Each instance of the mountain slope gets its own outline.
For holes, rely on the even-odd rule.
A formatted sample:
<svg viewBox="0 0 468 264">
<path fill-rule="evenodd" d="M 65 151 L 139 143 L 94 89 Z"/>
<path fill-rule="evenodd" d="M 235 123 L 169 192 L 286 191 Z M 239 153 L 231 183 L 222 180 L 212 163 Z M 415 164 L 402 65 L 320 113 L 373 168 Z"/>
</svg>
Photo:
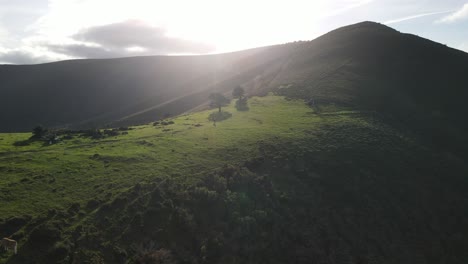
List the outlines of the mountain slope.
<svg viewBox="0 0 468 264">
<path fill-rule="evenodd" d="M 91 126 L 142 123 L 194 109 L 201 109 L 211 91 L 230 93 L 235 86 L 243 85 L 250 95 L 263 95 L 248 98 L 249 111 L 237 111 L 234 102 L 223 108 L 233 114 L 225 121 L 213 123 L 207 117 L 215 110 L 195 111 L 158 122 L 116 130 L 62 131 L 49 141 L 31 138 L 31 133 L 0 134 L 0 236 L 10 236 L 19 242 L 18 255 L 0 250 L 0 263 L 308 263 L 338 264 L 353 263 L 401 263 L 405 264 L 468 263 L 468 172 L 465 115 L 467 111 L 461 103 L 466 99 L 466 54 L 375 23 L 365 22 L 336 30 L 310 42 L 300 42 L 229 54 L 191 57 L 156 57 L 74 61 L 32 66 L 6 66 L 1 69 L 10 99 L 0 98 L 11 108 L 3 108 L 1 119 L 26 128 L 38 120 L 47 125 Z M 22 103 L 30 103 L 32 109 L 20 108 Z M 83 112 L 78 111 L 86 102 L 89 109 Z M 23 101 L 18 95 L 35 95 Z"/>
<path fill-rule="evenodd" d="M 11 252 L 0 252 L 0 263 L 304 263 L 310 263 L 311 258 L 317 263 L 466 263 L 468 239 L 468 164 L 454 155 L 438 152 L 406 133 L 388 125 L 372 113 L 333 106 L 324 107 L 319 111 L 311 109 L 301 101 L 274 96 L 249 99 L 249 111 L 237 112 L 233 103 L 224 109 L 232 113 L 231 118 L 213 125 L 207 118 L 211 110 L 179 116 L 168 123 L 135 127 L 123 134 L 94 139 L 83 133 L 71 133 L 57 144 L 50 145 L 35 141 L 26 146 L 14 146 L 14 142 L 28 139 L 30 134 L 0 134 L 0 200 L 0 234 L 10 235 L 19 242 L 18 255 L 13 256 Z"/>
<path fill-rule="evenodd" d="M 220 55 L 200 56 L 168 57 L 164 56 L 128 58 L 105 60 L 86 60 L 68 61 L 38 65 L 8 65 L 0 66 L 0 77 L 2 81 L 0 88 L 2 95 L 0 103 L 0 111 L 5 114 L 0 117 L 0 131 L 29 131 L 35 124 L 42 124 L 46 126 L 75 126 L 96 127 L 143 109 L 188 94 L 209 88 L 213 85 L 236 74 L 239 69 L 233 69 L 233 63 L 243 59 L 263 50 L 257 49 L 244 52 Z M 187 110 L 183 105 L 176 113 Z M 242 65 L 247 69 L 251 66 L 247 63 Z M 265 61 L 256 61 L 253 63 L 265 63 Z"/>
<path fill-rule="evenodd" d="M 99 127 L 110 123 L 127 125 L 152 121 L 166 116 L 179 114 L 204 104 L 209 93 L 213 91 L 228 93 L 237 85 L 243 85 L 253 94 L 263 94 L 283 88 L 280 92 L 285 95 L 308 100 L 312 99 L 327 103 L 351 104 L 362 108 L 387 113 L 412 124 L 417 120 L 425 124 L 436 122 L 439 126 L 449 127 L 453 134 L 463 134 L 468 126 L 462 119 L 468 112 L 462 105 L 468 97 L 468 78 L 465 73 L 468 69 L 468 58 L 467 54 L 415 36 L 401 33 L 377 23 L 365 22 L 333 31 L 313 41 L 293 43 L 227 54 L 203 56 L 157 57 L 127 58 L 108 60 L 80 60 L 28 66 L 0 66 L 1 91 L 0 111 L 8 114 L 0 116 L 0 131 L 29 131 L 35 124 L 42 124 L 46 126 Z"/>
</svg>

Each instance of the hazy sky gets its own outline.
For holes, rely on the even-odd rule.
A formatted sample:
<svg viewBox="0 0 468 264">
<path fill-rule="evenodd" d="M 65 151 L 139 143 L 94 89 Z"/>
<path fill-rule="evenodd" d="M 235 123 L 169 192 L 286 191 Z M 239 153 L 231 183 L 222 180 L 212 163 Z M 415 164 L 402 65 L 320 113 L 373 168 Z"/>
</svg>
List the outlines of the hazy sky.
<svg viewBox="0 0 468 264">
<path fill-rule="evenodd" d="M 300 40 L 309 40 L 338 27 L 367 20 L 384 23 L 403 32 L 416 34 L 468 52 L 468 0 L 280 0 L 238 0 L 234 1 L 216 0 L 67 0 L 0 0 L 0 63 L 29 64 L 75 58 L 104 58 L 126 56 L 166 54 L 199 54 L 223 52 Z"/>
</svg>

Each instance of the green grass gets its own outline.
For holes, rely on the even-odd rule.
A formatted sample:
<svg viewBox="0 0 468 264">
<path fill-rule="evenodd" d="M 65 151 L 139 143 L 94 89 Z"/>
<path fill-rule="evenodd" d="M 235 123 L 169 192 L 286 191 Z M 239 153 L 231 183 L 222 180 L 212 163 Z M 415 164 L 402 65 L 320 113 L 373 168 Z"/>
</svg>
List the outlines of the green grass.
<svg viewBox="0 0 468 264">
<path fill-rule="evenodd" d="M 45 147 L 40 141 L 27 146 L 15 147 L 13 143 L 30 137 L 29 133 L 15 134 L 0 134 L 0 191 L 0 197 L 3 202 L 0 208 L 0 215 L 4 218 L 26 214 L 34 216 L 42 213 L 51 208 L 63 208 L 74 202 L 85 203 L 89 200 L 114 195 L 140 182 L 148 182 L 160 178 L 170 177 L 181 178 L 185 181 L 195 179 L 199 175 L 222 166 L 227 163 L 236 164 L 258 155 L 258 141 L 289 142 L 311 137 L 311 131 L 316 130 L 325 125 L 341 125 L 351 122 L 362 127 L 371 125 L 365 119 L 345 112 L 333 116 L 315 115 L 312 110 L 300 101 L 288 101 L 276 95 L 260 98 L 253 98 L 249 101 L 250 111 L 244 112 L 236 111 L 233 104 L 223 109 L 233 114 L 232 118 L 214 125 L 206 119 L 212 110 L 183 115 L 173 119 L 176 124 L 165 126 L 156 126 L 150 125 L 135 127 L 129 134 L 97 140 L 78 137 Z M 92 158 L 97 153 L 99 158 Z"/>
<path fill-rule="evenodd" d="M 208 174 L 221 169 L 227 164 L 241 165 L 245 162 L 265 155 L 277 160 L 282 160 L 292 156 L 300 156 L 306 153 L 321 153 L 318 160 L 340 164 L 335 153 L 341 149 L 359 148 L 358 143 L 364 142 L 377 148 L 383 143 L 386 135 L 395 133 L 371 118 L 371 114 L 330 105 L 321 107 L 320 112 L 316 113 L 301 100 L 288 100 L 283 97 L 270 95 L 265 97 L 254 97 L 249 100 L 250 111 L 236 111 L 234 102 L 222 110 L 232 113 L 232 117 L 214 125 L 207 117 L 217 109 L 182 115 L 172 119 L 174 125 L 147 125 L 134 127 L 125 135 L 100 139 L 92 139 L 76 135 L 72 138 L 52 145 L 36 142 L 26 146 L 14 146 L 14 142 L 27 140 L 32 134 L 0 134 L 0 199 L 2 203 L 0 210 L 0 220 L 28 215 L 39 220 L 52 209 L 63 212 L 74 203 L 79 203 L 83 209 L 91 199 L 97 201 L 102 205 L 129 191 L 137 184 L 148 184 L 168 179 L 188 187 L 204 180 Z M 68 220 L 68 231 L 85 222 L 93 221 L 94 213 L 85 209 L 80 216 Z M 277 176 L 275 181 L 281 189 L 296 193 L 298 181 Z M 281 147 L 271 150 L 271 146 Z M 21 239 L 20 245 L 27 241 Z M 0 258 L 6 260 L 4 253 Z"/>
<path fill-rule="evenodd" d="M 454 212 L 467 212 L 462 202 L 447 213 L 441 213 L 449 202 L 466 199 L 466 165 L 454 155 L 438 153 L 409 134 L 385 124 L 376 113 L 336 106 L 331 104 L 310 108 L 302 101 L 270 96 L 249 99 L 249 111 L 236 112 L 234 103 L 222 109 L 233 116 L 215 125 L 207 117 L 218 109 L 182 115 L 172 119 L 170 125 L 148 125 L 133 127 L 127 134 L 95 140 L 78 136 L 51 146 L 36 141 L 27 146 L 14 146 L 15 142 L 28 139 L 32 134 L 0 134 L 0 231 L 4 220 L 14 216 L 26 219 L 27 224 L 13 235 L 20 243 L 19 256 L 11 257 L 11 253 L 0 252 L 0 263 L 22 263 L 36 258 L 42 263 L 52 255 L 67 263 L 76 250 L 78 263 L 97 258 L 113 263 L 115 255 L 123 250 L 130 261 L 144 252 L 134 247 L 151 241 L 173 252 L 179 260 L 186 257 L 203 258 L 200 248 L 207 246 L 212 259 L 206 263 L 228 263 L 222 257 L 237 259 L 239 264 L 253 256 L 252 263 L 285 258 L 277 263 L 284 263 L 296 257 L 293 249 L 304 246 L 301 241 L 312 241 L 326 230 L 336 239 L 358 242 L 352 246 L 370 245 L 377 241 L 392 241 L 396 243 L 408 243 L 404 235 L 406 230 L 416 230 L 424 235 L 423 220 L 415 221 L 399 217 L 413 211 L 415 215 L 433 214 L 441 221 Z M 60 236 L 50 239 L 44 250 L 35 248 L 42 243 L 42 236 L 51 232 Z M 386 235 L 371 230 L 387 230 L 389 226 L 396 229 Z M 41 239 L 34 240 L 34 230 L 42 230 Z M 82 206 L 76 210 L 66 210 L 76 202 Z M 439 233 L 451 226 L 438 225 Z M 327 241 L 316 246 L 320 253 Z M 88 201 L 96 202 L 94 207 L 87 208 Z M 245 237 L 252 240 L 244 249 Z M 237 245 L 242 247 L 235 251 L 230 250 Z M 284 237 L 286 242 L 281 242 L 277 237 Z M 337 252 L 348 248 L 342 245 Z M 85 245 L 82 241 L 93 241 Z"/>
</svg>

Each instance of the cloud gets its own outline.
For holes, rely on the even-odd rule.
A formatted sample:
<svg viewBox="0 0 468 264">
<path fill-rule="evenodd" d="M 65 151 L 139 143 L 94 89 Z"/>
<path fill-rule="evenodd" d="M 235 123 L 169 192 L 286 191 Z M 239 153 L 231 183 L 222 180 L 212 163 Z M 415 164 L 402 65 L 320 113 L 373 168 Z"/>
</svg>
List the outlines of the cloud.
<svg viewBox="0 0 468 264">
<path fill-rule="evenodd" d="M 87 52 L 101 50 L 107 54 L 126 55 L 133 52 L 143 52 L 146 54 L 160 54 L 183 53 L 207 53 L 214 50 L 213 46 L 206 44 L 173 37 L 167 36 L 164 29 L 152 26 L 141 21 L 135 20 L 128 20 L 123 22 L 93 27 L 82 30 L 78 33 L 72 36 L 73 40 L 96 44 L 101 47 L 73 47 L 76 53 L 82 50 L 85 56 Z M 133 48 L 138 46 L 140 49 Z"/>
<path fill-rule="evenodd" d="M 0 48 L 0 63 L 19 64 L 33 64 L 66 59 L 89 58 L 110 58 L 134 56 L 160 55 L 173 54 L 200 54 L 212 52 L 214 47 L 206 44 L 168 36 L 164 29 L 152 26 L 137 20 L 128 20 L 123 22 L 91 27 L 80 30 L 79 32 L 65 38 L 50 40 L 43 36 L 36 36 L 24 39 L 21 46 L 17 48 L 11 49 Z"/>
<path fill-rule="evenodd" d="M 54 59 L 43 55 L 36 54 L 33 52 L 29 50 L 25 49 L 0 49 L 0 64 L 36 64 L 51 61 Z"/>
<path fill-rule="evenodd" d="M 131 56 L 142 55 L 159 55 L 183 53 L 188 54 L 196 54 L 207 53 L 213 51 L 214 47 L 206 44 L 173 37 L 167 36 L 164 29 L 152 26 L 137 20 L 127 20 L 127 21 L 105 25 L 86 28 L 71 36 L 71 43 L 60 44 L 54 43 L 45 44 L 46 48 L 53 52 L 62 54 L 78 58 L 107 58 Z"/>
<path fill-rule="evenodd" d="M 120 52 L 113 50 L 107 49 L 101 46 L 97 45 L 91 45 L 84 43 L 75 43 L 73 44 L 45 44 L 45 47 L 51 51 L 57 53 L 66 55 L 71 57 L 78 58 L 107 58 L 122 57 L 127 55 L 124 51 Z"/>
<path fill-rule="evenodd" d="M 406 21 L 420 18 L 428 16 L 444 14 L 446 13 L 453 12 L 451 11 L 442 11 L 438 12 L 433 12 L 418 14 L 404 17 L 391 20 L 384 22 L 384 24 L 388 25 L 402 22 Z"/>
<path fill-rule="evenodd" d="M 467 19 L 468 19 L 468 3 L 462 7 L 462 8 L 443 18 L 437 21 L 439 23 L 453 23 Z"/>
</svg>

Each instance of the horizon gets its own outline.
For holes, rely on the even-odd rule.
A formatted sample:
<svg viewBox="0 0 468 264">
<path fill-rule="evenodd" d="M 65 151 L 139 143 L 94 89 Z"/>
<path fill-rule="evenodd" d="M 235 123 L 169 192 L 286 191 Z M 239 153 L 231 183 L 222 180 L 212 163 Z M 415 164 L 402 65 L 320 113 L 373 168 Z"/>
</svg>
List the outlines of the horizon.
<svg viewBox="0 0 468 264">
<path fill-rule="evenodd" d="M 96 59 L 166 55 L 197 55 L 225 53 L 298 41 L 309 41 L 337 28 L 365 21 L 372 21 L 389 26 L 401 32 L 413 34 L 467 52 L 468 48 L 468 36 L 459 33 L 468 27 L 468 2 L 457 0 L 452 0 L 443 2 L 415 0 L 408 1 L 343 0 L 307 2 L 299 0 L 288 3 L 282 1 L 271 3 L 263 1 L 231 3 L 210 0 L 194 3 L 183 1 L 166 3 L 144 0 L 131 1 L 87 0 L 24 0 L 8 3 L 4 0 L 0 0 L 3 7 L 0 11 L 0 64 L 35 64 L 76 59 Z"/>
</svg>

